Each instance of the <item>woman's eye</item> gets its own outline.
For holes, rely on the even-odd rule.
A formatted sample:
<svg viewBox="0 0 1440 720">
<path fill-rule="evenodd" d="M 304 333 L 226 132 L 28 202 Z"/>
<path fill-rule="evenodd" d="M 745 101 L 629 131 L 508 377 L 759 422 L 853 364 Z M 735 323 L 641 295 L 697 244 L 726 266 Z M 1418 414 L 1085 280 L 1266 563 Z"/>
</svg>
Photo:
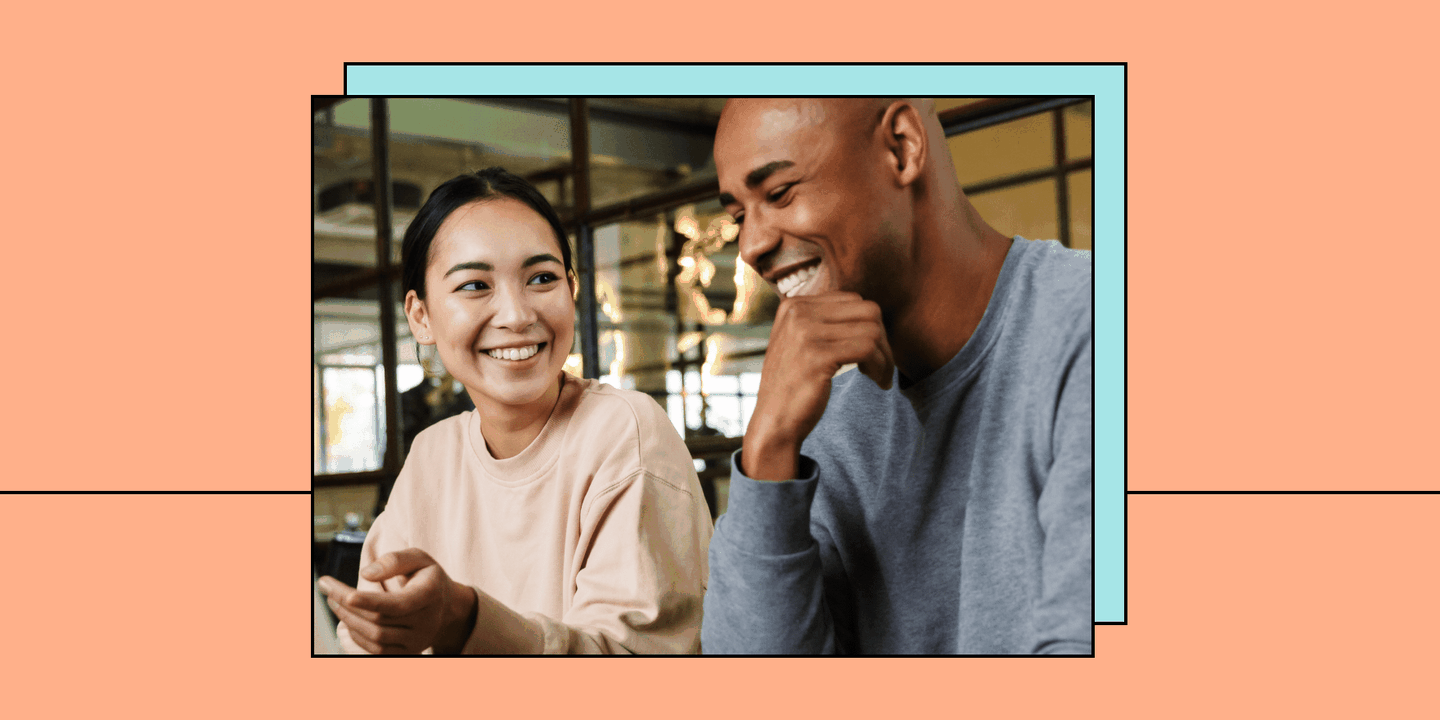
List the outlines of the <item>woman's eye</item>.
<svg viewBox="0 0 1440 720">
<path fill-rule="evenodd" d="M 558 281 L 558 276 L 550 272 L 542 272 L 533 277 L 530 282 L 532 284 L 549 284 Z"/>
<path fill-rule="evenodd" d="M 488 285 L 481 281 L 472 281 L 461 285 L 456 289 L 462 291 L 476 291 L 488 289 Z"/>
</svg>

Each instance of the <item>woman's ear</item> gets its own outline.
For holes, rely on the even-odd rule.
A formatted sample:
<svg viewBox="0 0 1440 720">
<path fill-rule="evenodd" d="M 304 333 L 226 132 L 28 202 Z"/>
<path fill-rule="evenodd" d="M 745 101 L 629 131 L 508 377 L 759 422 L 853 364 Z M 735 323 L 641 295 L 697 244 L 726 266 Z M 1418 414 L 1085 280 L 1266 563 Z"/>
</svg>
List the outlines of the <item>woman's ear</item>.
<svg viewBox="0 0 1440 720">
<path fill-rule="evenodd" d="M 428 321 L 428 314 L 424 301 L 420 299 L 415 290 L 409 290 L 405 296 L 404 309 L 407 321 L 413 338 L 421 344 L 432 345 L 437 343 Z"/>
<path fill-rule="evenodd" d="M 578 292 L 579 294 L 578 280 L 573 269 L 566 272 L 566 278 L 571 290 L 572 297 L 572 301 L 578 302 Z"/>
</svg>

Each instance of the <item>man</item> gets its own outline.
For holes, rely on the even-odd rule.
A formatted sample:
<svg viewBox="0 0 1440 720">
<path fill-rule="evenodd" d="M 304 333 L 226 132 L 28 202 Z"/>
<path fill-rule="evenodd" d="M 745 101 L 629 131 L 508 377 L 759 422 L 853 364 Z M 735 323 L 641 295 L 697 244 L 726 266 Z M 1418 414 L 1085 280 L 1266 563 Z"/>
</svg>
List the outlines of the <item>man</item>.
<svg viewBox="0 0 1440 720">
<path fill-rule="evenodd" d="M 916 99 L 738 99 L 726 104 L 714 144 L 722 203 L 740 225 L 740 253 L 782 296 L 765 358 L 756 407 L 734 462 L 728 509 L 713 539 L 701 644 L 705 653 L 858 654 L 1092 654 L 1091 255 L 1048 243 L 1005 237 L 985 223 L 961 192 L 932 101 Z M 835 374 L 853 362 L 859 371 Z"/>
</svg>

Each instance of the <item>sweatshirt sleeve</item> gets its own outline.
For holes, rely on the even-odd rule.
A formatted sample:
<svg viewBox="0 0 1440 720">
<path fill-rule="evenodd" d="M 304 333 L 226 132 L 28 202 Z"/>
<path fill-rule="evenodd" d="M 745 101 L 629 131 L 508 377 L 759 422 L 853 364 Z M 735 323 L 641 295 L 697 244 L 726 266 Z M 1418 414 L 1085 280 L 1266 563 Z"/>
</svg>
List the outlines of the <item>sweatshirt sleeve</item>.
<svg viewBox="0 0 1440 720">
<path fill-rule="evenodd" d="M 584 562 L 575 577 L 575 595 L 563 618 L 557 619 L 534 613 L 526 617 L 540 628 L 544 654 L 692 654 L 700 652 L 700 625 L 706 577 L 706 553 L 712 530 L 709 514 L 693 473 L 686 479 L 669 479 L 644 470 L 598 492 L 587 512 L 584 524 L 592 530 Z"/>
<path fill-rule="evenodd" d="M 825 602 L 819 544 L 810 532 L 810 510 L 818 482 L 818 465 L 802 454 L 799 479 L 780 482 L 758 481 L 743 475 L 739 450 L 732 458 L 732 472 L 727 513 L 719 519 L 710 548 L 710 584 L 704 601 L 703 646 L 706 654 L 834 654 L 836 650 L 832 621 Z"/>
<path fill-rule="evenodd" d="M 1093 342 L 1087 333 L 1067 369 L 1058 400 L 1052 439 L 1053 461 L 1038 501 L 1038 514 L 1044 537 L 1041 560 L 1041 590 L 1034 609 L 1035 654 L 1093 654 L 1092 566 L 1092 496 L 1093 476 L 1091 407 Z"/>
</svg>

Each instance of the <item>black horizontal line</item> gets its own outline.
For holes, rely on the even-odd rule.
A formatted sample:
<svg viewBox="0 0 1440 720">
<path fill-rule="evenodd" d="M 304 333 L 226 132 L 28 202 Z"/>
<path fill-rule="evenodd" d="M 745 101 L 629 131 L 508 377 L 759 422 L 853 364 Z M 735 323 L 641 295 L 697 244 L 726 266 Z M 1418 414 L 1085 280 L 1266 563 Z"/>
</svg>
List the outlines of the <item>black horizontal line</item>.
<svg viewBox="0 0 1440 720">
<path fill-rule="evenodd" d="M 308 495 L 312 492 L 308 490 L 0 490 L 0 494 L 43 495 L 246 495 Z"/>
<path fill-rule="evenodd" d="M 904 654 L 882 655 L 871 654 L 853 655 L 773 654 L 721 654 L 717 655 L 691 654 L 626 656 L 622 655 L 560 655 L 506 654 L 464 655 L 468 658 L 540 658 L 591 659 L 601 663 L 604 659 L 635 658 L 684 658 L 705 659 L 730 658 L 918 658 L 1095 658 L 1094 654 L 975 654 Z M 348 658 L 379 658 L 432 660 L 436 658 L 457 656 L 425 655 L 387 656 L 379 655 L 339 653 L 332 654 L 316 653 L 312 649 L 311 659 Z"/>
<path fill-rule="evenodd" d="M 1126 495 L 1147 494 L 1188 495 L 1245 495 L 1254 494 L 1277 495 L 1402 495 L 1425 494 L 1440 494 L 1440 490 L 1129 490 Z"/>
<path fill-rule="evenodd" d="M 1129 66 L 1127 61 L 1073 61 L 1057 62 L 1035 61 L 1013 62 L 998 61 L 936 62 L 911 62 L 899 61 L 877 62 L 857 62 L 835 61 L 828 62 L 764 61 L 729 62 L 686 61 L 682 62 L 649 61 L 643 62 L 576 62 L 564 61 L 530 62 L 501 61 L 477 62 L 374 61 L 346 61 L 344 67 L 377 66 L 480 67 L 493 66 L 585 66 L 608 67 L 656 66 L 813 66 L 817 67 L 918 66 L 948 67 L 953 66 Z M 691 97 L 682 95 L 673 97 Z"/>
</svg>

